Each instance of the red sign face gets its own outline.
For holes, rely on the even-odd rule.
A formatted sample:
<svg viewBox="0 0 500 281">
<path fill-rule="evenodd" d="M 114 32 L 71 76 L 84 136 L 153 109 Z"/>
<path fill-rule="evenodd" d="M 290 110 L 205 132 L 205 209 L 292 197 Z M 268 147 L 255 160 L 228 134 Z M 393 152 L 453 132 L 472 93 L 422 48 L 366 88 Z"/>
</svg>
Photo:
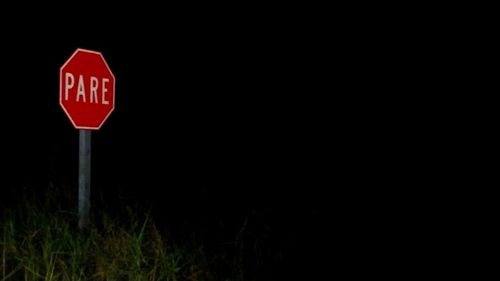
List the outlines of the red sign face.
<svg viewBox="0 0 500 281">
<path fill-rule="evenodd" d="M 60 84 L 59 103 L 69 118 L 76 129 L 98 130 L 114 109 L 115 99 L 115 78 L 101 53 L 93 51 L 81 49 L 77 49 L 60 69 Z"/>
</svg>

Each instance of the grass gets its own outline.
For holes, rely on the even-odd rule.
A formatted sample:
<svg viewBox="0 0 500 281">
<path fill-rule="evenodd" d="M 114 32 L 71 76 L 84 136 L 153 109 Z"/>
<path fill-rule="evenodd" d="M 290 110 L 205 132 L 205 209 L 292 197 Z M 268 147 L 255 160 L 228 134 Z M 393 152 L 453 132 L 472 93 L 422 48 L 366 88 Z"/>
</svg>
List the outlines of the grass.
<svg viewBox="0 0 500 281">
<path fill-rule="evenodd" d="M 97 217 L 94 212 L 93 223 L 86 231 L 79 231 L 77 226 L 76 206 L 67 208 L 54 200 L 54 193 L 42 203 L 37 202 L 36 198 L 25 198 L 17 203 L 15 207 L 2 209 L 0 213 L 0 281 L 15 280 L 33 281 L 38 280 L 52 280 L 73 281 L 96 280 L 110 281 L 115 280 L 163 280 L 172 281 L 191 280 L 242 280 L 241 271 L 234 270 L 239 259 L 211 257 L 205 252 L 202 244 L 190 243 L 172 243 L 166 234 L 159 231 L 151 217 L 147 213 L 140 216 L 130 208 L 126 208 L 127 219 L 101 211 Z M 211 269 L 226 266 L 225 272 L 218 273 Z M 213 263 L 222 259 L 222 263 Z M 60 199 L 59 202 L 69 202 Z"/>
</svg>

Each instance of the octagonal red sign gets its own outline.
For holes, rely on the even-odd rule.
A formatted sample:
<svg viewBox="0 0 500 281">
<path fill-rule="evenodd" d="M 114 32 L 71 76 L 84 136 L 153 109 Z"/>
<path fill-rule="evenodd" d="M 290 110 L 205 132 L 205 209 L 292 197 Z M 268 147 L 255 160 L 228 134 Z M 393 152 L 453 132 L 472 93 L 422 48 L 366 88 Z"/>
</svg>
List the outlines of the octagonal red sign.
<svg viewBox="0 0 500 281">
<path fill-rule="evenodd" d="M 115 78 L 101 53 L 99 52 L 82 49 L 77 49 L 60 69 L 60 82 L 59 103 L 76 129 L 98 130 L 113 111 L 115 103 Z"/>
</svg>

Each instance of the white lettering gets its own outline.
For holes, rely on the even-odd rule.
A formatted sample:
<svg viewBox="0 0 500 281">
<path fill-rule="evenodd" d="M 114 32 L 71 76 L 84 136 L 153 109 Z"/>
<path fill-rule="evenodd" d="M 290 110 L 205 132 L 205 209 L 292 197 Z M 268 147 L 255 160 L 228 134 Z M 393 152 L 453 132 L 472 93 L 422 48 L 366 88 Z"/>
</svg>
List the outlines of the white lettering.
<svg viewBox="0 0 500 281">
<path fill-rule="evenodd" d="M 83 77 L 83 75 L 79 75 L 79 78 L 77 92 L 76 102 L 79 102 L 80 97 L 80 95 L 83 99 L 84 104 L 86 102 L 85 93 Z"/>
<path fill-rule="evenodd" d="M 65 100 L 68 100 L 68 95 L 69 89 L 73 87 L 74 85 L 74 77 L 72 73 L 67 72 L 66 74 L 65 72 Z"/>
<path fill-rule="evenodd" d="M 104 78 L 102 80 L 102 104 L 107 104 L 105 105 L 109 104 L 109 103 L 108 99 L 107 101 L 105 95 L 107 91 L 108 91 L 106 87 L 106 83 L 110 81 L 108 80 L 110 79 Z"/>
<path fill-rule="evenodd" d="M 98 80 L 96 77 L 92 76 L 91 75 L 90 82 L 90 103 L 97 103 L 98 101 L 97 96 Z"/>
<path fill-rule="evenodd" d="M 89 98 L 89 103 L 97 103 L 101 102 L 102 105 L 110 105 L 109 97 L 106 97 L 109 91 L 108 86 L 110 79 L 108 78 L 102 78 L 101 85 L 98 84 L 100 82 L 98 77 L 92 76 L 88 79 L 81 74 L 78 77 L 76 93 L 76 102 L 81 102 L 86 103 Z M 75 79 L 74 74 L 67 72 L 65 74 L 65 88 L 64 99 L 68 101 L 70 93 L 75 93 L 71 90 L 75 87 Z M 103 96 L 99 98 L 99 92 Z M 86 93 L 86 88 L 90 90 Z M 99 85 L 103 88 L 99 89 Z"/>
</svg>

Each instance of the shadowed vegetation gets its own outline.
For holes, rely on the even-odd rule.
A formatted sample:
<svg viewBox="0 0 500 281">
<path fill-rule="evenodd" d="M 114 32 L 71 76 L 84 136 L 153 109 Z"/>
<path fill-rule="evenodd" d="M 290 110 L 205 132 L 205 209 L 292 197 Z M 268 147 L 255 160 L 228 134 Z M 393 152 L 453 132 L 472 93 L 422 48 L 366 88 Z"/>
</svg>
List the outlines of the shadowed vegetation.
<svg viewBox="0 0 500 281">
<path fill-rule="evenodd" d="M 105 212 L 94 213 L 93 224 L 83 232 L 76 227 L 77 218 L 75 202 L 66 194 L 57 192 L 53 187 L 42 203 L 33 196 L 11 204 L 10 208 L 4 207 L 0 213 L 0 281 L 9 280 L 83 280 L 226 280 L 243 280 L 242 268 L 239 264 L 237 255 L 231 256 L 222 255 L 210 258 L 201 243 L 193 242 L 173 242 L 166 233 L 162 233 L 157 227 L 151 216 L 146 212 L 139 214 L 129 207 L 124 207 L 121 214 Z"/>
</svg>

